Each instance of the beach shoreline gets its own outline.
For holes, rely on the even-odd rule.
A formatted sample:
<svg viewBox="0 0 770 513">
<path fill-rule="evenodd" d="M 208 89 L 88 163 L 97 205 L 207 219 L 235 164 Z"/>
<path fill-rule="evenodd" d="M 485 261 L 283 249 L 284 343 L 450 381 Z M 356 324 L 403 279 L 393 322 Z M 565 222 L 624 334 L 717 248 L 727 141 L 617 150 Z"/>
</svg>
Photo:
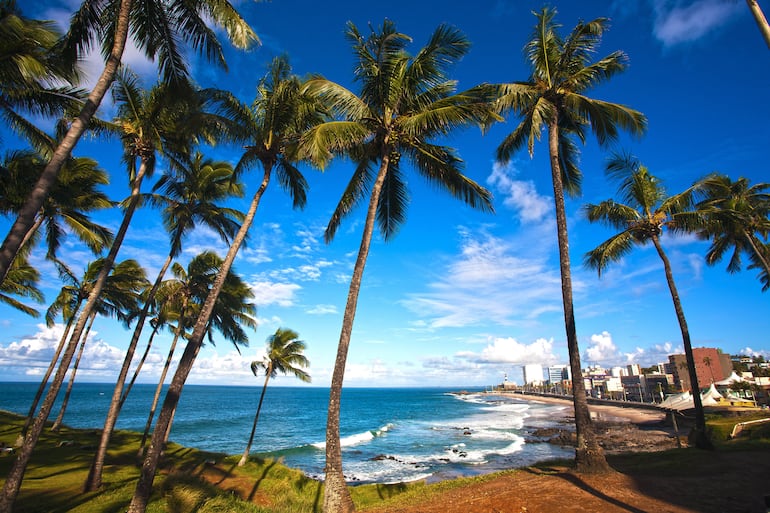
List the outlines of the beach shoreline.
<svg viewBox="0 0 770 513">
<path fill-rule="evenodd" d="M 588 408 L 593 422 L 594 430 L 601 446 L 609 455 L 627 452 L 654 452 L 680 447 L 687 442 L 681 437 L 687 433 L 681 429 L 677 431 L 668 420 L 666 411 L 647 405 L 638 407 L 629 405 L 589 404 Z M 529 402 L 564 406 L 559 428 L 536 431 L 528 443 L 544 442 L 564 446 L 575 444 L 574 413 L 572 398 L 567 396 L 563 397 L 546 396 L 508 392 L 488 392 L 503 397 Z"/>
<path fill-rule="evenodd" d="M 652 408 L 648 405 L 633 406 L 589 403 L 588 408 L 593 420 L 614 420 L 619 421 L 624 420 L 638 425 L 659 423 L 665 421 L 667 413 L 663 410 L 658 408 Z M 573 401 L 570 395 L 562 397 L 503 391 L 486 392 L 487 393 L 500 396 L 518 399 L 529 402 L 565 405 L 568 409 L 574 417 Z"/>
</svg>

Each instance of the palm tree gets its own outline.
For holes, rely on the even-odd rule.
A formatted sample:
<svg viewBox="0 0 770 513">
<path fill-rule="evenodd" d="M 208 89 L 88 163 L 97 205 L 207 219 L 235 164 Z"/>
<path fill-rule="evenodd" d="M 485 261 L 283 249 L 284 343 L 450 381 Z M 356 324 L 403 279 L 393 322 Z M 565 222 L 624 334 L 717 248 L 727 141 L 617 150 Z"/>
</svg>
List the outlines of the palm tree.
<svg viewBox="0 0 770 513">
<path fill-rule="evenodd" d="M 693 433 L 696 446 L 700 448 L 713 448 L 708 438 L 689 331 L 668 258 L 659 240 L 664 229 L 680 231 L 686 228 L 678 220 L 686 221 L 686 217 L 677 218 L 678 214 L 691 206 L 693 187 L 677 195 L 668 196 L 659 180 L 633 157 L 616 155 L 609 160 L 606 168 L 609 175 L 620 181 L 618 192 L 623 203 L 607 200 L 597 205 L 589 204 L 585 206 L 585 211 L 590 222 L 600 221 L 620 231 L 586 254 L 585 266 L 601 272 L 610 262 L 617 261 L 630 252 L 635 245 L 642 245 L 652 242 L 663 263 L 666 278 L 681 331 L 694 403 L 696 419 Z"/>
<path fill-rule="evenodd" d="M 769 49 L 770 47 L 770 26 L 757 0 L 745 0 L 756 22 L 764 40 Z"/>
<path fill-rule="evenodd" d="M 747 253 L 754 267 L 760 268 L 764 275 L 770 273 L 770 255 L 767 251 L 766 244 L 770 228 L 770 183 L 750 184 L 749 180 L 743 177 L 733 181 L 726 175 L 712 174 L 699 181 L 696 186 L 702 198 L 697 204 L 696 211 L 704 220 L 696 232 L 702 240 L 711 240 L 711 245 L 706 254 L 707 265 L 713 265 L 720 261 L 728 251 L 733 250 L 727 268 L 728 273 L 736 273 L 742 269 L 741 254 Z"/>
<path fill-rule="evenodd" d="M 242 196 L 242 186 L 233 180 L 233 169 L 228 163 L 205 160 L 199 152 L 187 164 L 177 170 L 177 176 L 163 175 L 154 189 L 163 192 L 148 197 L 152 203 L 166 206 L 161 215 L 172 239 L 169 253 L 154 283 L 136 320 L 136 325 L 116 386 L 97 450 L 85 486 L 86 491 L 92 491 L 101 487 L 104 460 L 111 435 L 118 417 L 124 394 L 123 389 L 130 365 L 151 305 L 171 262 L 181 251 L 183 238 L 199 223 L 208 226 L 226 242 L 237 230 L 242 213 L 216 204 L 232 196 Z"/>
<path fill-rule="evenodd" d="M 15 0 L 1 0 L 0 5 L 0 53 L 3 57 L 0 61 L 0 115 L 7 125 L 39 151 L 48 146 L 48 137 L 35 122 L 26 118 L 24 114 L 39 116 L 59 116 L 68 110 L 82 106 L 82 92 L 69 85 L 78 82 L 78 74 L 73 62 L 67 62 L 52 50 L 61 36 L 54 22 L 29 19 L 22 15 Z M 55 87 L 51 84 L 64 84 Z"/>
<path fill-rule="evenodd" d="M 332 380 L 327 421 L 324 511 L 352 511 L 354 507 L 343 476 L 341 449 L 339 442 L 339 407 L 346 361 L 361 282 L 375 223 L 386 241 L 391 239 L 405 221 L 408 198 L 402 160 L 404 156 L 424 178 L 475 208 L 492 212 L 491 193 L 462 174 L 462 162 L 454 149 L 429 142 L 459 128 L 484 121 L 491 114 L 488 105 L 469 93 L 455 93 L 456 82 L 447 78 L 448 68 L 468 51 L 469 42 L 457 29 L 443 25 L 436 29 L 425 46 L 413 57 L 405 49 L 411 38 L 397 31 L 393 22 L 385 20 L 380 31 L 364 37 L 352 23 L 348 23 L 347 36 L 352 43 L 356 59 L 355 78 L 360 84 L 360 96 L 337 84 L 321 78 L 309 82 L 308 89 L 335 110 L 340 119 L 321 124 L 309 131 L 305 138 L 307 155 L 315 164 L 323 167 L 335 153 L 348 155 L 356 165 L 354 173 L 326 228 L 325 240 L 331 242 L 341 222 L 368 194 L 368 206 L 364 230 L 349 289 Z"/>
<path fill-rule="evenodd" d="M 77 371 L 91 327 L 98 314 L 105 316 L 114 316 L 127 327 L 139 308 L 142 293 L 149 285 L 143 268 L 134 260 L 127 260 L 116 264 L 105 282 L 101 295 L 90 316 L 87 327 L 81 337 L 79 349 L 73 365 L 64 398 L 61 405 L 59 413 L 51 429 L 57 431 L 63 420 L 71 391 Z M 103 265 L 104 261 L 99 260 L 96 265 Z M 94 276 L 99 273 L 90 271 L 90 275 Z M 86 286 L 92 286 L 89 282 Z"/>
<path fill-rule="evenodd" d="M 131 513 L 144 512 L 150 495 L 163 443 L 182 389 L 206 334 L 218 299 L 237 254 L 247 235 L 264 192 L 269 184 L 273 170 L 277 175 L 279 184 L 291 194 L 295 207 L 304 207 L 307 184 L 296 166 L 296 146 L 301 133 L 320 119 L 316 103 L 301 92 L 302 82 L 290 73 L 290 68 L 285 58 L 276 58 L 271 65 L 269 72 L 260 82 L 257 88 L 257 96 L 249 112 L 231 99 L 225 99 L 224 110 L 245 121 L 252 120 L 244 125 L 251 133 L 252 140 L 235 171 L 243 169 L 257 162 L 263 167 L 262 180 L 251 201 L 249 208 L 238 232 L 232 242 L 214 283 L 200 311 L 168 391 L 153 434 L 151 443 L 146 455 L 137 487 L 129 509 Z"/>
<path fill-rule="evenodd" d="M 143 457 L 145 444 L 150 430 L 165 379 L 171 364 L 178 340 L 186 334 L 187 327 L 194 322 L 200 307 L 207 295 L 221 263 L 221 259 L 214 253 L 209 251 L 200 254 L 191 260 L 186 269 L 177 262 L 171 267 L 175 279 L 166 280 L 159 289 L 157 297 L 159 310 L 169 323 L 176 319 L 176 325 L 173 330 L 174 335 L 155 392 L 139 448 L 138 456 Z"/>
<path fill-rule="evenodd" d="M 68 157 L 91 121 L 113 81 L 120 65 L 126 42 L 129 35 L 150 60 L 159 62 L 161 79 L 168 84 L 180 83 L 188 78 L 189 72 L 183 42 L 204 55 L 207 59 L 225 67 L 224 56 L 215 32 L 208 25 L 212 23 L 225 29 L 229 41 L 238 48 L 244 49 L 259 41 L 257 36 L 228 0 L 202 0 L 194 2 L 171 2 L 167 0 L 150 0 L 139 2 L 132 0 L 84 0 L 80 8 L 72 17 L 69 31 L 57 48 L 72 64 L 91 48 L 94 40 L 101 41 L 105 67 L 77 117 L 73 121 L 66 135 L 53 154 L 0 248 L 0 281 L 4 277 L 24 236 L 34 222 L 34 218 L 55 181 L 63 163 Z M 13 502 L 16 496 L 1 500 L 0 504 Z"/>
<path fill-rule="evenodd" d="M 260 397 L 248 443 L 237 466 L 244 466 L 248 460 L 249 454 L 254 437 L 258 420 L 269 379 L 276 377 L 280 373 L 285 375 L 290 373 L 302 381 L 307 383 L 311 381 L 311 376 L 302 369 L 309 366 L 309 362 L 303 353 L 306 348 L 306 344 L 298 338 L 299 334 L 289 329 L 278 328 L 276 332 L 267 339 L 267 347 L 266 356 L 263 360 L 251 362 L 251 369 L 256 377 L 260 369 L 264 369 L 265 380 Z"/>
<path fill-rule="evenodd" d="M 574 387 L 573 396 L 577 440 L 576 467 L 579 472 L 603 472 L 609 468 L 594 434 L 588 409 L 582 374 L 574 314 L 568 235 L 564 194 L 578 195 L 580 191 L 581 173 L 577 166 L 578 150 L 573 138 L 584 142 L 589 128 L 602 146 L 617 138 L 619 128 L 641 135 L 647 121 L 642 114 L 625 106 L 587 97 L 585 93 L 592 87 L 609 79 L 626 68 L 626 55 L 618 50 L 595 62 L 591 62 L 607 25 L 607 18 L 578 23 L 564 40 L 559 34 L 554 9 L 546 8 L 536 14 L 537 23 L 525 49 L 532 73 L 528 81 L 500 85 L 499 109 L 503 112 L 511 110 L 521 115 L 523 119 L 513 132 L 507 135 L 497 150 L 497 160 L 508 162 L 514 153 L 526 145 L 532 157 L 535 139 L 539 139 L 543 130 L 547 130 L 552 183 L 553 184 L 566 336 Z"/>
<path fill-rule="evenodd" d="M 81 158 L 68 158 L 63 166 L 58 179 L 43 204 L 32 226 L 20 246 L 20 250 L 26 248 L 41 227 L 45 228 L 45 236 L 47 248 L 47 258 L 55 261 L 62 237 L 66 234 L 65 225 L 97 255 L 112 242 L 112 235 L 109 230 L 92 221 L 87 214 L 92 211 L 109 208 L 114 205 L 98 187 L 109 184 L 107 173 L 99 167 L 95 159 Z M 3 192 L 3 197 L 0 201 L 0 212 L 7 215 L 17 213 L 23 206 L 24 202 L 45 164 L 42 155 L 29 151 L 16 151 L 7 154 L 0 176 L 0 188 Z"/>
<path fill-rule="evenodd" d="M 711 383 L 715 383 L 713 382 L 715 381 L 712 367 L 712 359 L 707 356 L 703 358 L 703 362 L 706 367 L 708 367 L 711 375 Z"/>
<path fill-rule="evenodd" d="M 126 71 L 119 76 L 113 89 L 113 94 L 117 108 L 117 120 L 114 126 L 119 130 L 124 147 L 124 159 L 127 163 L 131 193 L 125 204 L 123 219 L 99 274 L 96 279 L 62 356 L 59 366 L 38 414 L 27 434 L 12 466 L 0 497 L 0 513 L 5 513 L 4 509 L 11 509 L 19 490 L 27 464 L 55 400 L 87 322 L 96 304 L 122 244 L 134 213 L 141 198 L 141 185 L 145 176 L 151 176 L 154 170 L 157 150 L 175 156 L 174 152 L 188 150 L 197 137 L 205 137 L 207 141 L 212 141 L 212 133 L 220 124 L 213 126 L 201 125 L 201 115 L 196 108 L 198 103 L 190 101 L 190 97 L 197 98 L 197 92 L 188 84 L 160 85 L 147 92 L 141 90 L 135 77 Z M 128 369 L 121 368 L 118 384 L 112 400 L 117 404 Z M 127 349 L 126 360 L 131 361 L 135 348 L 135 344 Z"/>
</svg>

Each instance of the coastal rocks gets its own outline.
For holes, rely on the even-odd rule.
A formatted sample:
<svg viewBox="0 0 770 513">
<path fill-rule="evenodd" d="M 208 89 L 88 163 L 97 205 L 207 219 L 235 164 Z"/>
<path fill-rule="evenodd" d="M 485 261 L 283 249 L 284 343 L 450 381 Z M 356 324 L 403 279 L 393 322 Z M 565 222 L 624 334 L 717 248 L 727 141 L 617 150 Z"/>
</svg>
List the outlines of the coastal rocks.
<svg viewBox="0 0 770 513">
<path fill-rule="evenodd" d="M 677 447 L 676 439 L 662 426 L 649 426 L 641 427 L 632 423 L 624 422 L 594 422 L 594 427 L 600 444 L 607 453 L 642 452 L 665 450 Z M 525 442 L 530 443 L 548 443 L 565 447 L 576 447 L 576 437 L 574 429 L 556 428 L 542 428 L 533 430 Z"/>
</svg>

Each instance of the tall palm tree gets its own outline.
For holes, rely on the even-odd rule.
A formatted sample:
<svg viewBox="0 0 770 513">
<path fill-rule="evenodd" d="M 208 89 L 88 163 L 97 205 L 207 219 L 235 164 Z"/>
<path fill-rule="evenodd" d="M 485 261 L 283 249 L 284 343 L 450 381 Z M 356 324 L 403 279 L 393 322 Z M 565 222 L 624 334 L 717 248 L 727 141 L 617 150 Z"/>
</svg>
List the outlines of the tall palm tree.
<svg viewBox="0 0 770 513">
<path fill-rule="evenodd" d="M 677 220 L 677 215 L 691 207 L 693 188 L 669 197 L 659 180 L 633 157 L 616 155 L 609 160 L 606 168 L 609 175 L 620 181 L 618 192 L 623 203 L 607 200 L 598 204 L 589 204 L 584 207 L 589 222 L 600 221 L 618 230 L 616 234 L 586 254 L 585 265 L 600 272 L 611 262 L 618 261 L 637 245 L 653 244 L 663 264 L 666 278 L 681 331 L 694 403 L 696 419 L 693 433 L 696 446 L 700 448 L 713 448 L 707 435 L 704 414 L 689 331 L 668 258 L 661 244 L 660 238 L 664 229 L 679 231 L 687 228 L 677 221 L 686 222 L 684 215 Z"/>
<path fill-rule="evenodd" d="M 267 349 L 265 359 L 251 362 L 251 369 L 256 377 L 260 370 L 264 369 L 265 380 L 263 385 L 248 443 L 237 466 L 244 466 L 248 460 L 249 454 L 254 437 L 258 420 L 269 379 L 277 377 L 278 373 L 285 375 L 291 373 L 298 379 L 309 384 L 312 377 L 302 369 L 308 367 L 310 363 L 303 353 L 306 348 L 306 344 L 298 338 L 299 334 L 289 329 L 278 328 L 276 332 L 267 339 Z"/>
<path fill-rule="evenodd" d="M 56 260 L 58 250 L 67 227 L 97 255 L 112 242 L 112 234 L 108 229 L 92 221 L 88 215 L 91 211 L 109 208 L 114 205 L 98 187 L 109 184 L 108 174 L 93 159 L 80 157 L 76 158 L 70 157 L 64 164 L 57 180 L 43 204 L 21 245 L 20 250 L 28 246 L 40 228 L 44 228 L 47 248 L 47 259 Z M 0 190 L 4 193 L 0 203 L 0 212 L 7 215 L 17 213 L 23 206 L 25 200 L 45 165 L 44 157 L 32 151 L 15 151 L 6 155 L 0 176 Z"/>
<path fill-rule="evenodd" d="M 356 165 L 353 175 L 326 228 L 325 239 L 330 243 L 344 217 L 368 196 L 368 206 L 363 233 L 349 289 L 331 385 L 327 422 L 324 510 L 328 512 L 352 511 L 354 507 L 342 471 L 342 458 L 339 440 L 339 408 L 346 361 L 363 273 L 376 223 L 385 241 L 390 240 L 405 221 L 408 196 L 402 158 L 427 180 L 474 208 L 492 212 L 491 193 L 462 174 L 462 162 L 454 149 L 431 142 L 459 128 L 483 121 L 491 114 L 488 105 L 470 94 L 456 93 L 456 82 L 447 78 L 449 67 L 467 52 L 470 42 L 456 29 L 443 25 L 436 29 L 425 46 L 413 57 L 405 49 L 411 38 L 397 31 L 394 23 L 386 19 L 380 30 L 365 38 L 352 23 L 348 23 L 347 38 L 351 41 L 356 59 L 354 74 L 362 92 L 358 95 L 339 85 L 321 78 L 310 81 L 307 88 L 335 110 L 340 119 L 321 124 L 310 130 L 304 139 L 307 155 L 315 164 L 323 167 L 335 153 L 348 155 Z"/>
<path fill-rule="evenodd" d="M 646 119 L 641 113 L 622 105 L 590 98 L 584 94 L 591 88 L 609 79 L 626 68 L 626 55 L 618 50 L 597 61 L 591 62 L 607 26 L 607 18 L 578 23 L 565 39 L 558 32 L 559 26 L 555 21 L 556 9 L 545 8 L 536 14 L 537 22 L 525 50 L 532 72 L 528 81 L 502 84 L 498 104 L 501 112 L 514 111 L 523 119 L 512 133 L 506 136 L 497 149 L 497 159 L 504 162 L 510 160 L 514 152 L 526 146 L 531 156 L 534 150 L 534 142 L 547 129 L 552 183 L 553 184 L 566 336 L 573 383 L 573 399 L 577 440 L 576 467 L 579 472 L 601 472 L 609 469 L 606 460 L 593 432 L 583 381 L 574 315 L 567 223 L 564 194 L 578 195 L 580 191 L 581 173 L 577 165 L 578 150 L 574 138 L 584 142 L 589 129 L 594 133 L 599 143 L 603 145 L 615 139 L 620 128 L 640 135 L 646 128 Z"/>
<path fill-rule="evenodd" d="M 163 221 L 171 235 L 171 243 L 169 253 L 155 280 L 136 321 L 136 325 L 114 391 L 110 406 L 85 486 L 86 491 L 96 490 L 101 486 L 104 460 L 111 435 L 118 417 L 124 394 L 124 385 L 147 315 L 171 261 L 182 251 L 182 239 L 198 224 L 208 226 L 226 242 L 234 235 L 243 216 L 240 212 L 217 204 L 233 196 L 242 196 L 242 186 L 233 180 L 233 168 L 227 163 L 204 159 L 202 154 L 198 153 L 191 159 L 176 160 L 177 164 L 188 160 L 187 164 L 177 170 L 176 176 L 164 175 L 154 188 L 162 193 L 149 196 L 151 203 L 165 206 L 162 212 Z"/>
<path fill-rule="evenodd" d="M 78 82 L 78 75 L 73 62 L 67 62 L 53 50 L 61 35 L 56 28 L 55 22 L 29 19 L 22 15 L 15 0 L 1 0 L 0 5 L 0 88 L 0 114 L 6 125 L 25 139 L 39 152 L 48 145 L 48 137 L 35 122 L 27 119 L 26 114 L 37 116 L 61 116 L 65 111 L 82 107 L 82 92 L 70 85 Z"/>
<path fill-rule="evenodd" d="M 182 389 L 206 334 L 218 299 L 237 254 L 246 237 L 254 218 L 262 196 L 270 182 L 272 172 L 276 172 L 279 184 L 293 197 L 295 207 L 301 208 L 305 206 L 307 184 L 296 166 L 296 148 L 300 134 L 320 119 L 316 102 L 302 93 L 302 82 L 293 75 L 286 59 L 281 56 L 273 61 L 267 74 L 258 84 L 256 98 L 250 109 L 245 109 L 231 98 L 223 100 L 223 110 L 235 118 L 242 120 L 251 137 L 244 154 L 235 170 L 239 171 L 257 163 L 263 167 L 262 179 L 252 198 L 249 208 L 238 232 L 232 242 L 214 283 L 200 311 L 171 383 L 153 433 L 151 444 L 146 454 L 139 481 L 129 509 L 130 513 L 139 513 L 145 510 L 151 491 L 163 443 Z"/>
<path fill-rule="evenodd" d="M 97 315 L 116 317 L 126 328 L 139 309 L 141 294 L 149 285 L 143 268 L 134 260 L 130 259 L 116 264 L 105 282 L 102 292 L 89 318 L 87 327 L 81 337 L 79 349 L 71 370 L 70 377 L 60 409 L 59 413 L 51 429 L 56 432 L 63 421 L 72 387 L 90 330 Z M 103 265 L 104 261 L 98 261 L 96 265 Z M 99 273 L 90 272 L 93 277 Z M 92 286 L 89 282 L 86 286 Z"/>
<path fill-rule="evenodd" d="M 114 79 L 121 62 L 126 42 L 129 36 L 148 58 L 159 63 L 160 74 L 164 82 L 169 84 L 182 82 L 188 78 L 189 70 L 182 43 L 188 44 L 209 60 L 226 67 L 221 45 L 209 23 L 224 28 L 230 43 L 243 50 L 258 42 L 257 36 L 228 0 L 202 0 L 194 2 L 173 2 L 169 0 L 150 0 L 138 2 L 133 0 L 84 0 L 80 8 L 72 17 L 69 31 L 57 47 L 72 64 L 90 50 L 94 41 L 101 41 L 105 66 L 79 114 L 73 121 L 66 135 L 53 154 L 0 248 L 0 281 L 4 278 L 9 266 L 51 187 L 55 182 L 62 165 L 73 149 L 88 126 Z M 13 502 L 14 497 L 2 501 Z"/>
<path fill-rule="evenodd" d="M 27 464 L 55 400 L 90 315 L 96 304 L 122 244 L 134 213 L 141 199 L 141 185 L 145 176 L 151 176 L 154 171 L 157 151 L 174 156 L 179 152 L 183 155 L 197 139 L 204 138 L 210 142 L 219 123 L 209 126 L 201 123 L 202 117 L 197 108 L 200 104 L 189 99 L 198 97 L 197 91 L 188 84 L 160 85 L 145 93 L 140 87 L 136 78 L 126 71 L 119 76 L 113 89 L 113 94 L 117 108 L 117 121 L 112 125 L 118 128 L 124 147 L 124 160 L 127 164 L 131 194 L 125 202 L 123 219 L 78 320 L 73 329 L 58 368 L 36 418 L 27 432 L 23 443 L 12 466 L 0 497 L 0 513 L 11 509 L 19 490 Z M 112 395 L 118 402 L 127 371 L 122 368 L 119 378 L 121 389 Z M 128 346 L 126 359 L 130 361 L 136 348 Z"/>
<path fill-rule="evenodd" d="M 726 175 L 712 174 L 699 181 L 696 186 L 702 199 L 698 202 L 696 212 L 703 217 L 704 223 L 696 229 L 698 236 L 704 240 L 711 240 L 711 245 L 706 254 L 707 265 L 713 265 L 720 261 L 728 251 L 733 250 L 726 270 L 730 273 L 736 273 L 742 269 L 741 255 L 746 252 L 752 262 L 752 266 L 761 269 L 764 275 L 770 273 L 770 255 L 766 247 L 770 229 L 770 183 L 760 183 L 751 185 L 747 178 L 741 177 L 733 181 Z"/>
</svg>

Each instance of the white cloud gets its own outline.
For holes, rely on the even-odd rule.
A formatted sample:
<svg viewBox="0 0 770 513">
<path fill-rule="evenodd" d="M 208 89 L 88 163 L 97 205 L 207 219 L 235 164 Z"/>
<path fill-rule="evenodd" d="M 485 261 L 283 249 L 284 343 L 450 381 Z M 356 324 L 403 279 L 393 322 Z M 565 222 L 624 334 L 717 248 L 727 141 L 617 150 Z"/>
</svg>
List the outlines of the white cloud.
<svg viewBox="0 0 770 513">
<path fill-rule="evenodd" d="M 253 302 L 259 307 L 275 304 L 284 307 L 289 307 L 294 305 L 296 292 L 302 288 L 300 285 L 288 283 L 280 283 L 265 281 L 254 281 L 249 284 L 254 294 Z"/>
<path fill-rule="evenodd" d="M 730 2 L 722 0 L 697 0 L 687 5 L 683 1 L 661 0 L 656 0 L 654 7 L 655 14 L 654 35 L 667 46 L 671 46 L 696 40 L 702 37 L 720 26 L 725 24 L 744 7 L 740 2 Z"/>
<path fill-rule="evenodd" d="M 589 346 L 585 351 L 585 356 L 586 364 L 591 363 L 599 363 L 616 362 L 620 360 L 620 354 L 609 332 L 604 331 L 600 334 L 595 334 L 591 335 Z"/>
<path fill-rule="evenodd" d="M 487 183 L 494 187 L 504 195 L 503 204 L 516 212 L 522 222 L 538 222 L 544 219 L 551 211 L 551 204 L 549 198 L 538 194 L 532 181 L 513 180 L 516 171 L 511 164 L 506 165 L 495 163 L 491 174 L 487 179 Z"/>
<path fill-rule="evenodd" d="M 543 365 L 549 365 L 558 361 L 558 357 L 553 352 L 553 339 L 548 340 L 541 338 L 530 344 L 519 343 L 515 338 L 496 338 L 479 353 L 467 352 L 458 352 L 456 356 L 473 362 L 484 363 L 504 363 L 518 365 L 533 363 L 539 363 Z"/>
<path fill-rule="evenodd" d="M 402 304 L 421 317 L 427 318 L 431 328 L 478 325 L 494 322 L 505 325 L 531 321 L 543 313 L 561 310 L 561 287 L 558 269 L 546 267 L 546 256 L 538 257 L 532 246 L 524 247 L 514 247 L 504 240 L 490 236 L 469 235 L 464 242 L 460 254 L 452 259 L 436 280 L 428 285 L 428 291 L 409 294 Z"/>
<path fill-rule="evenodd" d="M 308 314 L 319 315 L 333 314 L 337 314 L 338 312 L 336 305 L 326 304 L 319 304 L 308 310 L 307 311 Z"/>
</svg>

